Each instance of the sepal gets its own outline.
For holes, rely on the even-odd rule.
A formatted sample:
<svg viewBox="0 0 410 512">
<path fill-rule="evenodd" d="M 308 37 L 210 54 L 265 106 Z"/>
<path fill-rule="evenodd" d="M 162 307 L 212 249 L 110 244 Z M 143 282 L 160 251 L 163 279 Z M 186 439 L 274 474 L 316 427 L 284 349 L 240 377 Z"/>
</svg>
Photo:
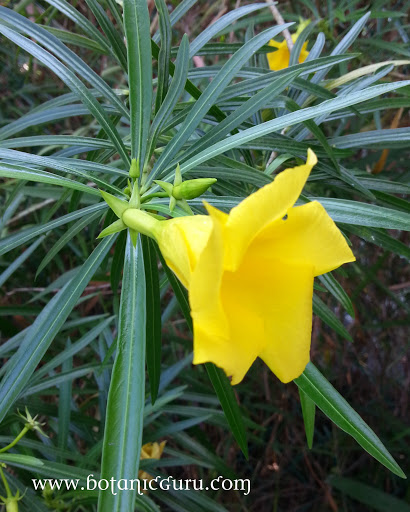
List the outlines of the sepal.
<svg viewBox="0 0 410 512">
<path fill-rule="evenodd" d="M 121 231 L 127 228 L 126 224 L 121 220 L 123 219 L 118 219 L 118 220 L 114 222 L 107 227 L 99 234 L 97 238 L 102 238 L 106 236 L 108 236 Z"/>
<path fill-rule="evenodd" d="M 113 195 L 104 191 L 100 190 L 100 192 L 104 200 L 118 217 L 121 218 L 125 210 L 129 208 L 129 203 L 121 199 L 120 199 Z"/>
</svg>

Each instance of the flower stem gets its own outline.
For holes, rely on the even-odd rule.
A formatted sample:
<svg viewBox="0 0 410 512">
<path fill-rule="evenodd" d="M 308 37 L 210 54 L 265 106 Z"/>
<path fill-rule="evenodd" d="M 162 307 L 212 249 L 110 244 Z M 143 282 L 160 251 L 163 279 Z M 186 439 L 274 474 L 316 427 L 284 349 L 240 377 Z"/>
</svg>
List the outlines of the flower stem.
<svg viewBox="0 0 410 512">
<path fill-rule="evenodd" d="M 22 430 L 14 440 L 8 445 L 7 446 L 0 449 L 0 453 L 6 452 L 7 451 L 18 443 L 21 438 L 31 429 L 27 427 L 24 427 Z"/>
<path fill-rule="evenodd" d="M 12 498 L 13 496 L 10 489 L 9 485 L 5 476 L 2 468 L 0 464 L 0 476 L 6 491 L 7 498 Z"/>
</svg>

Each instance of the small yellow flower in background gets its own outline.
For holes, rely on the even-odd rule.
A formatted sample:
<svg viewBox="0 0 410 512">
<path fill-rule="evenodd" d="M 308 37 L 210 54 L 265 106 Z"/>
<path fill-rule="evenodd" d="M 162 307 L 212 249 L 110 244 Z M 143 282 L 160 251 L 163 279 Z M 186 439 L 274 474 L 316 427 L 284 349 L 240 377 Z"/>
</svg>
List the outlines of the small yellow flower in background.
<svg viewBox="0 0 410 512">
<path fill-rule="evenodd" d="M 159 443 L 156 442 L 144 444 L 141 449 L 140 460 L 147 459 L 155 459 L 159 460 L 161 458 L 166 442 L 166 441 Z M 150 481 L 154 478 L 146 472 L 141 469 L 138 474 L 138 478 L 141 480 L 146 480 Z"/>
<path fill-rule="evenodd" d="M 313 151 L 309 150 L 306 164 L 281 172 L 274 181 L 249 196 L 227 214 L 205 203 L 209 215 L 186 216 L 164 221 L 155 220 L 141 210 L 127 209 L 122 215 L 122 220 L 128 227 L 142 231 L 141 226 L 146 226 L 145 233 L 155 238 L 167 263 L 188 290 L 194 329 L 194 364 L 211 362 L 224 369 L 233 384 L 239 383 L 257 357 L 261 357 L 282 382 L 288 382 L 300 376 L 309 360 L 312 320 L 313 281 L 315 276 L 328 272 L 355 258 L 342 234 L 319 202 L 315 201 L 299 206 L 294 206 L 317 159 Z"/>
<path fill-rule="evenodd" d="M 280 43 L 272 39 L 269 43 L 270 46 L 277 48 L 276 52 L 268 53 L 267 56 L 268 62 L 270 70 L 277 71 L 289 67 L 290 53 L 285 39 Z M 294 44 L 298 37 L 303 30 L 310 22 L 310 20 L 306 20 L 300 23 L 298 27 L 297 32 L 291 36 Z M 299 63 L 303 63 L 306 59 L 309 54 L 307 50 L 308 40 L 303 45 L 299 57 Z"/>
</svg>

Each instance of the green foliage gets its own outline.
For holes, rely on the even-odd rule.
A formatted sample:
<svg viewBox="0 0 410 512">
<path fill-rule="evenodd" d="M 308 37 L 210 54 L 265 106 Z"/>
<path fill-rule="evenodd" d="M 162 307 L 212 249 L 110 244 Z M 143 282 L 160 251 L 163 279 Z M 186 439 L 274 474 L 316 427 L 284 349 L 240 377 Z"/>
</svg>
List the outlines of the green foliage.
<svg viewBox="0 0 410 512">
<path fill-rule="evenodd" d="M 98 190 L 121 212 L 128 203 L 127 186 L 143 209 L 165 217 L 182 215 L 183 202 L 170 209 L 170 198 L 155 182 L 173 184 L 178 164 L 184 179 L 217 178 L 205 197 L 209 203 L 227 212 L 256 189 L 269 183 L 279 171 L 304 159 L 310 146 L 320 158 L 299 201 L 319 200 L 344 233 L 352 236 L 354 250 L 386 251 L 369 269 L 356 262 L 347 270 L 319 277 L 314 298 L 314 313 L 325 325 L 322 338 L 336 340 L 337 350 L 357 344 L 349 320 L 370 315 L 358 298 L 369 283 L 378 287 L 399 311 L 409 312 L 401 293 L 386 287 L 376 275 L 390 253 L 408 259 L 409 251 L 401 232 L 410 231 L 410 211 L 403 196 L 409 192 L 407 164 L 410 130 L 391 121 L 399 109 L 409 108 L 409 81 L 401 80 L 409 55 L 401 13 L 375 0 L 367 13 L 350 0 L 318 6 L 302 0 L 283 18 L 293 23 L 300 16 L 313 18 L 292 49 L 289 68 L 271 72 L 266 61 L 269 40 L 295 28 L 293 24 L 273 25 L 271 12 L 264 3 L 233 8 L 210 24 L 217 2 L 201 17 L 194 0 L 181 1 L 175 9 L 165 0 L 157 0 L 151 13 L 145 0 L 88 0 L 75 6 L 65 0 L 47 0 L 0 7 L 1 56 L 7 88 L 0 115 L 0 280 L 1 359 L 5 362 L 0 370 L 0 446 L 12 444 L 22 427 L 15 413 L 25 407 L 47 421 L 48 440 L 39 433 L 25 434 L 12 448 L 0 454 L 0 460 L 15 471 L 5 473 L 0 489 L 28 492 L 19 503 L 20 510 L 159 510 L 160 503 L 168 510 L 232 510 L 230 502 L 219 493 L 160 491 L 142 496 L 134 492 L 62 491 L 43 496 L 32 491 L 31 478 L 104 478 L 136 478 L 140 469 L 161 476 L 169 466 L 182 475 L 189 465 L 199 477 L 243 478 L 253 472 L 251 464 L 264 441 L 266 417 L 290 424 L 303 415 L 310 455 L 319 457 L 348 437 L 328 432 L 330 422 L 319 424 L 316 407 L 393 474 L 379 468 L 373 485 L 392 481 L 395 497 L 376 489 L 377 501 L 364 483 L 325 472 L 346 508 L 346 495 L 376 510 L 409 508 L 397 497 L 404 473 L 390 453 L 403 454 L 403 424 L 392 419 L 390 428 L 383 430 L 381 408 L 370 421 L 385 440 L 387 448 L 353 408 L 361 404 L 357 393 L 349 396 L 350 405 L 311 362 L 296 381 L 302 408 L 282 411 L 260 397 L 269 384 L 251 371 L 250 382 L 233 389 L 223 371 L 211 364 L 191 369 L 192 325 L 186 291 L 168 268 L 151 240 L 121 231 Z M 166 438 L 165 458 L 140 461 L 141 444 Z M 223 448 L 216 455 L 210 428 L 224 436 Z M 189 196 L 187 209 L 203 213 L 202 199 Z M 289 461 L 289 474 L 301 475 L 302 457 Z M 309 40 L 309 59 L 297 64 L 304 40 Z M 184 34 L 180 20 L 188 16 L 193 34 Z M 374 171 L 383 153 L 385 172 L 379 177 Z M 316 366 L 326 365 L 326 357 L 315 352 Z M 246 467 L 244 473 L 233 470 L 234 458 Z M 205 66 L 192 67 L 192 57 L 204 59 Z M 157 12 L 159 31 L 149 37 Z M 236 494 L 244 508 L 252 499 Z M 27 288 L 18 298 L 8 290 Z M 386 31 L 394 35 L 394 41 L 383 39 Z M 129 172 L 132 159 L 139 172 Z M 256 422 L 260 410 L 267 416 Z M 102 228 L 107 236 L 97 241 Z M 284 447 L 274 444 L 275 454 Z"/>
</svg>

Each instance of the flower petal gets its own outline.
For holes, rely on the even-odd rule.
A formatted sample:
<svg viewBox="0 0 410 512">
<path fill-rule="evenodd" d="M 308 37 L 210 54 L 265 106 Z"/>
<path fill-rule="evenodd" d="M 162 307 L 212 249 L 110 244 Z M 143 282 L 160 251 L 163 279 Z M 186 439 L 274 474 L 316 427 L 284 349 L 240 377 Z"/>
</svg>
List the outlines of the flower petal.
<svg viewBox="0 0 410 512">
<path fill-rule="evenodd" d="M 286 381 L 291 380 L 301 374 L 309 359 L 309 354 L 312 314 L 313 270 L 311 266 L 294 265 L 278 260 L 274 261 L 268 258 L 262 253 L 249 250 L 237 271 L 231 272 L 223 269 L 223 222 L 215 221 L 215 212 L 209 209 L 215 223 L 207 245 L 200 257 L 190 283 L 190 298 L 194 328 L 194 364 L 212 362 L 223 369 L 228 376 L 232 378 L 232 384 L 239 383 L 257 357 L 262 357 L 281 380 Z"/>
<path fill-rule="evenodd" d="M 313 275 L 312 268 L 307 266 L 285 265 L 281 261 L 267 276 L 272 291 L 271 296 L 265 316 L 265 329 L 266 345 L 259 355 L 280 380 L 286 383 L 300 376 L 309 361 L 309 357 L 311 338 L 312 318 Z"/>
<path fill-rule="evenodd" d="M 270 254 L 273 259 L 279 258 L 286 262 L 301 265 L 309 265 L 313 267 L 315 276 L 331 271 L 345 263 L 355 261 L 355 258 L 344 237 L 336 225 L 319 202 L 315 201 L 289 209 L 286 220 L 276 220 L 261 233 L 252 246 L 252 252 L 260 252 L 264 254 Z"/>
<path fill-rule="evenodd" d="M 189 289 L 189 297 L 194 327 L 194 365 L 206 362 L 212 362 L 225 369 L 225 363 L 231 360 L 232 346 L 229 342 L 229 327 L 226 316 L 221 303 L 221 286 L 223 274 L 224 249 L 223 232 L 224 223 L 227 217 L 224 213 L 206 204 L 213 226 L 208 241 L 200 256 L 191 278 Z"/>
<path fill-rule="evenodd" d="M 284 47 L 283 43 L 278 43 L 277 50 L 274 52 L 266 54 L 267 56 L 269 67 L 272 71 L 278 71 L 287 68 L 289 65 L 289 60 L 290 56 L 289 51 L 286 45 Z M 273 46 L 275 45 L 270 45 Z"/>
<path fill-rule="evenodd" d="M 254 238 L 269 224 L 277 219 L 281 219 L 298 198 L 301 192 L 313 166 L 317 163 L 316 155 L 309 149 L 306 164 L 286 170 L 280 173 L 271 184 L 266 185 L 242 201 L 239 205 L 232 209 L 226 223 L 224 236 L 227 240 L 225 255 L 225 268 L 232 271 L 238 268 L 246 250 Z"/>
<path fill-rule="evenodd" d="M 208 216 L 202 215 L 197 215 L 193 216 L 185 216 L 160 222 L 161 228 L 156 232 L 155 236 L 161 251 L 167 264 L 173 271 L 185 287 L 188 289 L 192 273 L 194 270 L 199 257 L 207 242 L 212 228 L 212 221 Z"/>
</svg>

